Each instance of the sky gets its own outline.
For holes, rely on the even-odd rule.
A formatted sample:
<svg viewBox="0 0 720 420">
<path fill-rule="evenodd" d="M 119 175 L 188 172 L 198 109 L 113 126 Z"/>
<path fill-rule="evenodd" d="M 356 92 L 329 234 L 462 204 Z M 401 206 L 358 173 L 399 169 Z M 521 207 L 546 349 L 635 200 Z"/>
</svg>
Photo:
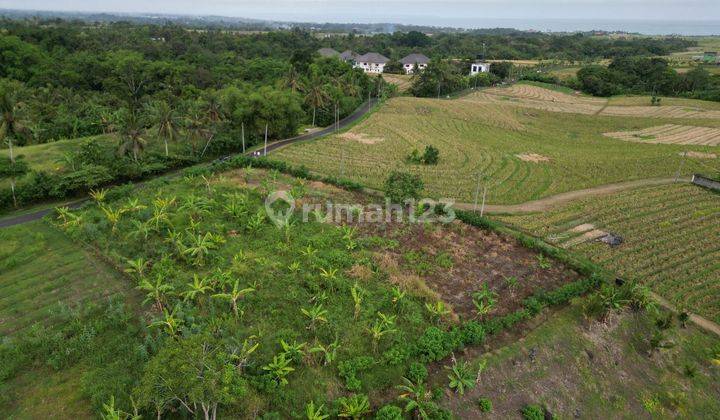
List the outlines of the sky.
<svg viewBox="0 0 720 420">
<path fill-rule="evenodd" d="M 699 21 L 720 20 L 720 0 L 452 0 L 236 0 L 104 0 L 0 0 L 0 8 L 38 10 L 184 14 L 201 15 L 206 14 L 288 21 L 337 22 L 386 22 L 443 26 L 455 22 L 455 26 L 472 27 L 483 26 L 472 22 L 507 19 L 524 20 L 561 19 L 600 20 L 668 20 Z"/>
</svg>

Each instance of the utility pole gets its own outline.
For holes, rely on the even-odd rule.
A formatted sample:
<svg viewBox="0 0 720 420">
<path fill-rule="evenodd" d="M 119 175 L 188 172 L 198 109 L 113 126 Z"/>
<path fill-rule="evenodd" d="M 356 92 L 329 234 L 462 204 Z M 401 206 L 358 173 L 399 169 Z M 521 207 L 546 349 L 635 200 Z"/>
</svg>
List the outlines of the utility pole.
<svg viewBox="0 0 720 420">
<path fill-rule="evenodd" d="M 242 122 L 241 125 L 241 131 L 242 145 L 242 149 L 243 155 L 245 152 L 245 143 L 244 126 L 244 122 Z"/>
<path fill-rule="evenodd" d="M 485 183 L 484 187 L 482 203 L 481 209 L 480 216 L 483 217 L 484 213 L 486 199 L 487 187 L 487 183 Z"/>
<path fill-rule="evenodd" d="M 477 211 L 478 201 L 479 197 L 480 183 L 481 177 L 481 173 L 479 172 L 478 174 L 475 195 L 473 210 L 474 212 Z"/>
<path fill-rule="evenodd" d="M 345 149 L 343 148 L 341 152 L 341 164 L 340 177 L 341 179 L 344 178 L 345 160 Z"/>
<path fill-rule="evenodd" d="M 680 163 L 679 161 L 678 169 L 676 175 L 675 180 L 676 184 L 678 182 L 681 175 L 681 171 L 683 167 L 688 154 L 688 152 L 687 151 L 682 153 Z"/>
<path fill-rule="evenodd" d="M 264 152 L 264 156 L 268 155 L 267 154 L 268 135 L 268 123 L 266 123 L 265 132 Z"/>
</svg>

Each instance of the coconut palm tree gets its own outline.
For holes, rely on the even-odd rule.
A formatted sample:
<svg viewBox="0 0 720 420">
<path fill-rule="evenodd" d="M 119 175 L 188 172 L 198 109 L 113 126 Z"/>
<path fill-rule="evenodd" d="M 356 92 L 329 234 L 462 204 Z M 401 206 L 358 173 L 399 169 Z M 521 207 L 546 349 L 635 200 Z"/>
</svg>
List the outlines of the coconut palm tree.
<svg viewBox="0 0 720 420">
<path fill-rule="evenodd" d="M 302 84 L 305 95 L 305 101 L 313 110 L 312 126 L 316 126 L 316 114 L 317 108 L 326 105 L 330 99 L 330 98 L 325 85 L 322 80 L 316 73 L 305 79 Z"/>
<path fill-rule="evenodd" d="M 153 123 L 157 126 L 157 136 L 164 140 L 165 152 L 167 157 L 169 154 L 169 148 L 168 143 L 171 142 L 176 141 L 179 136 L 180 119 L 172 108 L 166 101 L 160 100 L 151 103 L 147 108 L 149 114 Z"/>
<path fill-rule="evenodd" d="M 302 81 L 300 75 L 295 67 L 296 66 L 291 65 L 286 76 L 285 83 L 286 88 L 290 88 L 293 93 L 299 90 L 303 89 Z"/>
<path fill-rule="evenodd" d="M 16 161 L 13 153 L 13 148 L 14 142 L 19 142 L 28 138 L 29 130 L 23 124 L 23 105 L 19 100 L 16 91 L 8 86 L 0 92 L 0 140 L 9 146 L 9 157 L 12 164 Z"/>
<path fill-rule="evenodd" d="M 145 148 L 146 144 L 146 140 L 142 137 L 143 133 L 143 125 L 137 113 L 128 109 L 126 109 L 119 113 L 121 141 L 118 151 L 120 155 L 131 154 L 135 162 L 138 162 L 139 156 Z"/>
</svg>

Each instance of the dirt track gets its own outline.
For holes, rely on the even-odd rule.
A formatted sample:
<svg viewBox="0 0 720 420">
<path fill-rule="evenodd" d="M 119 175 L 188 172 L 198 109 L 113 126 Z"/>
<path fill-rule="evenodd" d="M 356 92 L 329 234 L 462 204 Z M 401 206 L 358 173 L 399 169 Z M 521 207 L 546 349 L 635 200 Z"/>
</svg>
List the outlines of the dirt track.
<svg viewBox="0 0 720 420">
<path fill-rule="evenodd" d="M 537 212 L 546 211 L 558 205 L 586 197 L 604 195 L 644 186 L 662 185 L 669 184 L 676 182 L 676 178 L 656 178 L 650 179 L 638 180 L 606 185 L 563 193 L 541 199 L 513 205 L 485 205 L 485 213 L 501 213 L 508 214 Z M 471 203 L 455 203 L 455 207 L 464 210 L 473 210 L 475 204 Z M 689 178 L 681 178 L 677 181 L 684 182 L 689 182 Z"/>
</svg>

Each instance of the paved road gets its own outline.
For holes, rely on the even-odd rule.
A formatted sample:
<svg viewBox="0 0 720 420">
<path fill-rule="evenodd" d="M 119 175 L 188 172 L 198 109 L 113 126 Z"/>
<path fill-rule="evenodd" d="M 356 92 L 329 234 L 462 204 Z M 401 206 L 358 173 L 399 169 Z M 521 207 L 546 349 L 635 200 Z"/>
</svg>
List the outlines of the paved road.
<svg viewBox="0 0 720 420">
<path fill-rule="evenodd" d="M 339 121 L 338 126 L 334 125 L 312 132 L 291 138 L 275 141 L 267 145 L 267 153 L 294 143 L 316 139 L 331 134 L 337 130 L 343 129 L 356 122 L 362 118 L 378 103 L 378 99 L 372 99 L 362 105 L 350 115 Z M 8 227 L 35 221 L 40 219 L 54 211 L 54 207 L 49 208 L 21 215 L 0 219 L 0 228 Z M 70 208 L 78 208 L 90 198 L 84 198 L 64 204 Z M 248 156 L 254 152 L 246 152 Z M 137 183 L 138 186 L 143 183 Z M 162 176 L 168 175 L 164 173 Z"/>
</svg>

